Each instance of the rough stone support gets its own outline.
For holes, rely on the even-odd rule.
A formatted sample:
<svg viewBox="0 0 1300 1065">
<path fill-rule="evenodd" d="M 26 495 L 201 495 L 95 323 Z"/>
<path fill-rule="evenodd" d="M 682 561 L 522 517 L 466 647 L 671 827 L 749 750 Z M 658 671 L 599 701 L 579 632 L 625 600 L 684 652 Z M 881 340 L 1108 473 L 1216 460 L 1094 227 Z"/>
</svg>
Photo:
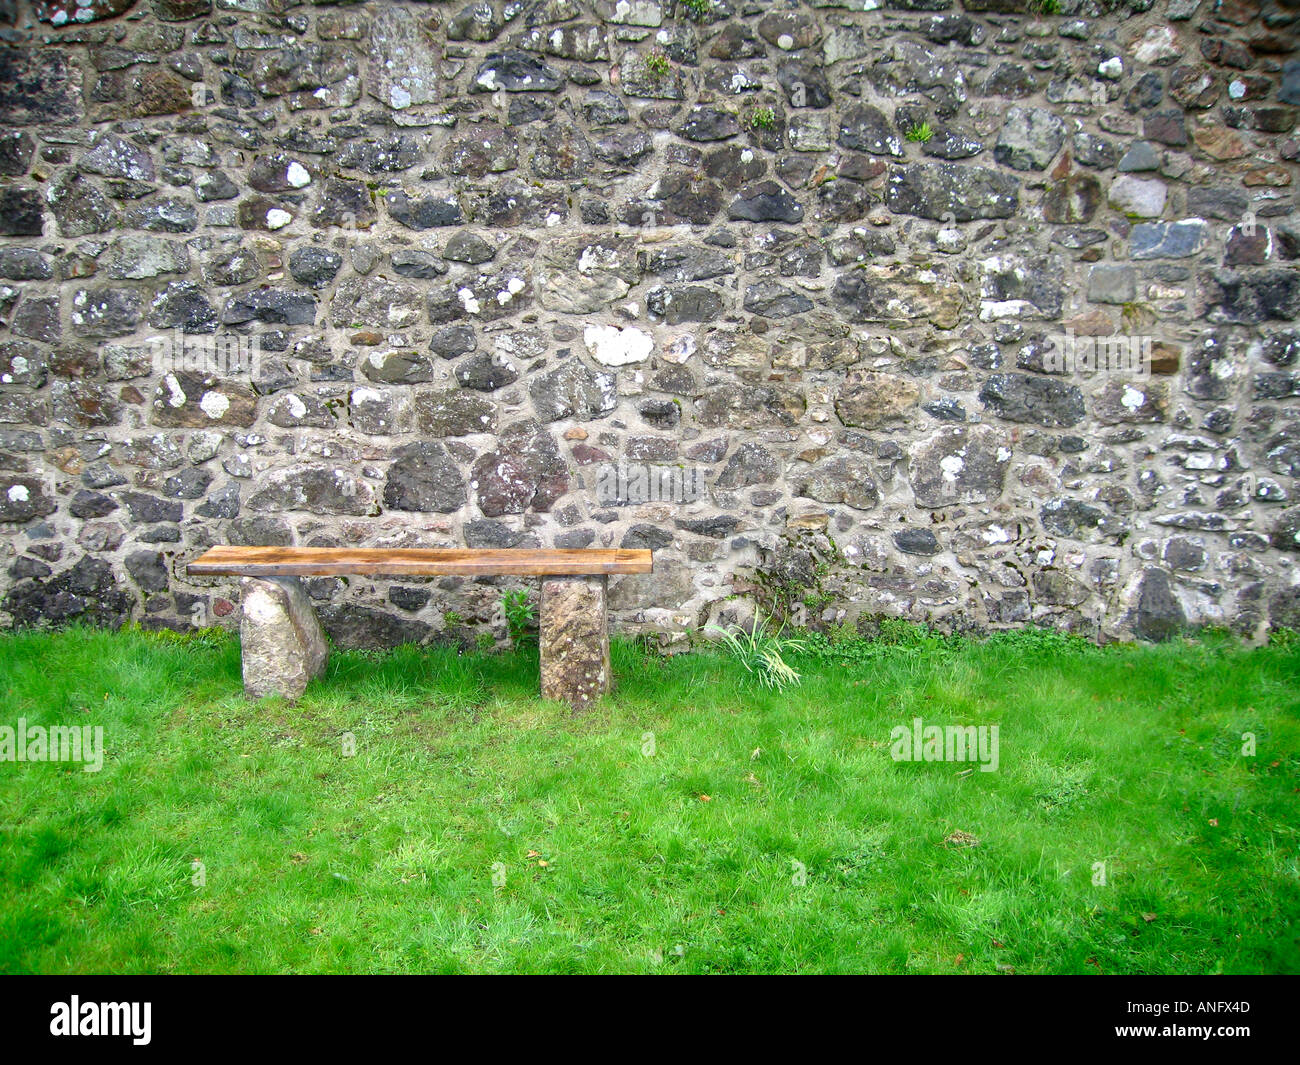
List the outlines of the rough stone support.
<svg viewBox="0 0 1300 1065">
<path fill-rule="evenodd" d="M 607 617 L 607 579 L 604 575 L 546 577 L 542 583 L 540 617 L 541 690 L 543 697 L 568 702 L 575 710 L 584 708 L 609 690 L 611 678 Z"/>
<path fill-rule="evenodd" d="M 329 652 L 326 637 L 301 581 L 295 577 L 255 578 L 241 578 L 241 615 L 242 675 L 246 694 L 253 698 L 277 695 L 295 701 L 303 694 L 309 681 L 325 669 Z"/>
</svg>

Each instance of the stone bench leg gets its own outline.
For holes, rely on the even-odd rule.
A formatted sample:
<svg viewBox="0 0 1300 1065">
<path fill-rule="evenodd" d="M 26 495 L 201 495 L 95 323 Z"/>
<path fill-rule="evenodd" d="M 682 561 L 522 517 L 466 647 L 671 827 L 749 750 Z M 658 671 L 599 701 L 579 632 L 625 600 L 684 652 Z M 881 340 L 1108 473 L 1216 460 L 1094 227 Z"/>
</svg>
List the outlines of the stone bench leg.
<svg viewBox="0 0 1300 1065">
<path fill-rule="evenodd" d="M 245 576 L 241 581 L 241 622 L 242 674 L 246 694 L 253 698 L 277 695 L 296 701 L 303 693 L 309 681 L 323 671 L 328 661 L 328 642 L 300 579 L 293 577 L 255 578 Z"/>
<path fill-rule="evenodd" d="M 543 697 L 567 702 L 575 709 L 581 709 L 610 690 L 611 677 L 606 603 L 607 579 L 604 575 L 547 577 L 542 580 L 540 618 L 540 652 L 541 692 Z"/>
</svg>

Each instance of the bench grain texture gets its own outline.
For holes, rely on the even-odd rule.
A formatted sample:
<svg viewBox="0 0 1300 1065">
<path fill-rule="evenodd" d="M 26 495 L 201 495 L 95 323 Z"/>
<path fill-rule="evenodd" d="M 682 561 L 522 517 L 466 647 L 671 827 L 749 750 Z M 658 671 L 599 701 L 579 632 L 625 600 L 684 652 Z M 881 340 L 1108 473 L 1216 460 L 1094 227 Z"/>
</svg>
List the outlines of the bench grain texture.
<svg viewBox="0 0 1300 1065">
<path fill-rule="evenodd" d="M 378 549 L 215 546 L 187 566 L 190 575 L 279 576 L 322 576 L 351 574 L 405 576 L 491 576 L 498 575 L 541 576 L 651 573 L 653 552 L 646 550 L 614 549 Z"/>
</svg>

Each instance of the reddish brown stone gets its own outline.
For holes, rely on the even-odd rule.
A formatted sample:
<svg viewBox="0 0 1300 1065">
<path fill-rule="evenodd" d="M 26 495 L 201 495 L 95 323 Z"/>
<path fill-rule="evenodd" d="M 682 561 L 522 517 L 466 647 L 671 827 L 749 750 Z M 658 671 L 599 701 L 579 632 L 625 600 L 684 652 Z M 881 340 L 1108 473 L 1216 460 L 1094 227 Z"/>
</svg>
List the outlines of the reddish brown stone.
<svg viewBox="0 0 1300 1065">
<path fill-rule="evenodd" d="M 580 465 L 588 465 L 600 462 L 610 461 L 611 456 L 602 450 L 587 444 L 579 443 L 571 449 L 575 461 Z"/>
<path fill-rule="evenodd" d="M 1268 229 L 1262 225 L 1253 227 L 1249 233 L 1235 226 L 1231 231 L 1225 245 L 1224 266 L 1255 265 L 1262 265 L 1268 260 L 1271 241 Z"/>
<path fill-rule="evenodd" d="M 1250 148 L 1239 134 L 1229 129 L 1216 125 L 1212 125 L 1195 130 L 1193 134 L 1193 138 L 1198 148 L 1207 155 L 1216 160 L 1223 161 L 1242 158 L 1250 154 Z"/>
<path fill-rule="evenodd" d="M 1213 106 L 1220 96 L 1223 88 L 1221 78 L 1212 71 L 1200 66 L 1180 66 L 1171 71 L 1168 88 L 1169 95 L 1179 104 L 1185 108 L 1198 110 L 1207 109 Z"/>
<path fill-rule="evenodd" d="M 1180 346 L 1166 342 L 1157 341 L 1152 344 L 1151 359 L 1151 372 L 1155 374 L 1172 375 L 1178 372 L 1181 359 L 1181 350 Z"/>
<path fill-rule="evenodd" d="M 139 98 L 134 107 L 135 115 L 144 116 L 181 113 L 193 107 L 190 85 L 176 76 L 164 71 L 151 71 L 140 77 Z"/>
<path fill-rule="evenodd" d="M 1144 136 L 1149 140 L 1172 146 L 1182 146 L 1189 142 L 1183 115 L 1179 112 L 1163 112 L 1148 116 L 1144 120 Z"/>
<path fill-rule="evenodd" d="M 1249 69 L 1254 63 L 1254 58 L 1245 46 L 1237 42 L 1216 37 L 1201 40 L 1201 54 L 1212 63 L 1237 69 Z"/>
<path fill-rule="evenodd" d="M 1049 222 L 1061 224 L 1072 224 L 1091 221 L 1102 201 L 1102 194 L 1099 180 L 1091 174 L 1075 174 L 1053 183 L 1046 191 L 1042 200 L 1044 219 Z"/>
<path fill-rule="evenodd" d="M 1291 173 L 1281 165 L 1275 164 L 1257 168 L 1245 172 L 1242 178 L 1243 184 L 1248 187 L 1266 186 L 1271 187 L 1284 187 L 1290 185 L 1292 181 Z"/>
<path fill-rule="evenodd" d="M 861 181 L 866 181 L 879 176 L 886 171 L 886 164 L 881 160 L 873 159 L 863 155 L 853 154 L 846 157 L 839 165 L 837 172 L 838 177 Z"/>
</svg>

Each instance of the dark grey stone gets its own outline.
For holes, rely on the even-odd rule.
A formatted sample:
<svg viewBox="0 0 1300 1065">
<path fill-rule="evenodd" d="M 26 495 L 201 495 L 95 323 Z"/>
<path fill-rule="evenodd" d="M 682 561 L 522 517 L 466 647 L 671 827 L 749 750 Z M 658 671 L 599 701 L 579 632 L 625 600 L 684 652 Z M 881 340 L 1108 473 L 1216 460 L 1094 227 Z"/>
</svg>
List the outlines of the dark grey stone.
<svg viewBox="0 0 1300 1065">
<path fill-rule="evenodd" d="M 927 528 L 919 527 L 911 527 L 894 533 L 892 537 L 896 547 L 904 553 L 923 556 L 932 556 L 939 552 L 940 546 L 937 538 L 933 531 Z"/>
<path fill-rule="evenodd" d="M 991 169 L 945 163 L 939 164 L 917 163 L 900 168 L 891 173 L 886 189 L 886 204 L 897 213 L 910 214 L 941 221 L 950 212 L 959 223 L 982 218 L 1010 218 L 1019 207 L 1020 184 L 1013 176 Z"/>
<path fill-rule="evenodd" d="M 980 389 L 979 398 L 988 410 L 1009 421 L 1034 423 L 1050 427 L 1069 427 L 1077 424 L 1083 419 L 1085 412 L 1083 397 L 1079 387 L 1053 379 L 1014 373 L 993 374 Z"/>
<path fill-rule="evenodd" d="M 1166 641 L 1177 635 L 1187 627 L 1187 619 L 1182 607 L 1174 593 L 1169 575 L 1166 571 L 1154 568 L 1143 569 L 1136 603 L 1128 618 L 1128 623 L 1136 634 L 1145 639 L 1158 642 Z"/>
<path fill-rule="evenodd" d="M 314 289 L 324 288 L 333 281 L 343 263 L 342 256 L 327 249 L 309 245 L 295 248 L 289 255 L 288 263 L 291 276 L 300 283 Z"/>
</svg>

